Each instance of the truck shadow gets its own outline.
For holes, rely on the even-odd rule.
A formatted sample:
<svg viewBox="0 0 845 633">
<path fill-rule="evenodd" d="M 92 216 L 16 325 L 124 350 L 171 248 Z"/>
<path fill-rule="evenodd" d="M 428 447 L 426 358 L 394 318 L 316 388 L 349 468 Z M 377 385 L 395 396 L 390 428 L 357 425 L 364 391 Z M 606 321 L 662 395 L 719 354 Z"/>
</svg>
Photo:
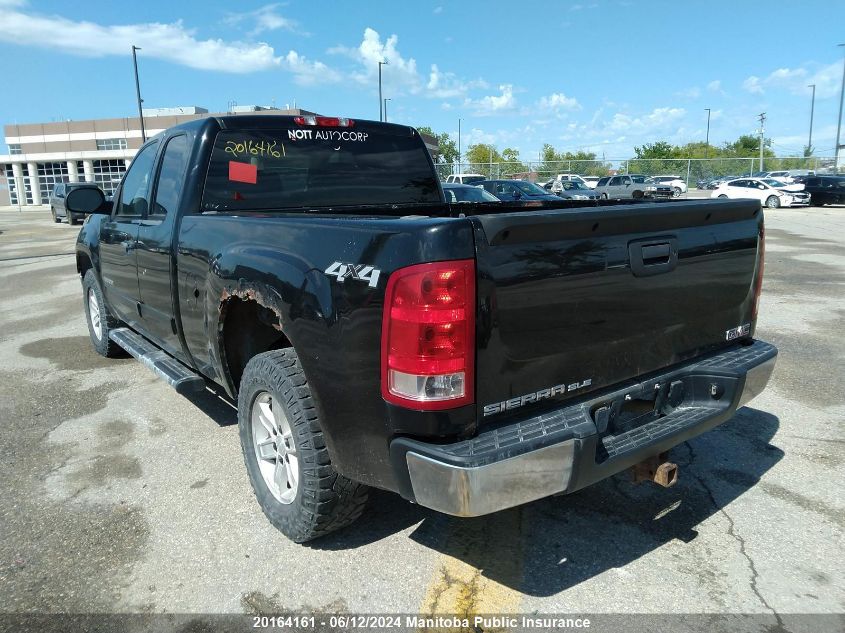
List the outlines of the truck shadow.
<svg viewBox="0 0 845 633">
<path fill-rule="evenodd" d="M 356 525 L 312 544 L 317 549 L 345 549 L 365 545 L 417 524 L 409 537 L 420 544 L 461 561 L 479 570 L 484 577 L 531 596 L 550 596 L 614 568 L 620 568 L 675 540 L 694 546 L 698 525 L 719 512 L 730 514 L 729 504 L 760 482 L 761 477 L 783 457 L 783 451 L 769 443 L 779 427 L 778 417 L 746 406 L 728 423 L 673 449 L 669 458 L 680 466 L 679 482 L 667 490 L 650 483 L 635 485 L 628 474 L 624 472 L 571 495 L 553 497 L 484 517 L 469 519 L 451 517 L 407 503 L 396 495 L 377 492 L 369 509 Z"/>
</svg>

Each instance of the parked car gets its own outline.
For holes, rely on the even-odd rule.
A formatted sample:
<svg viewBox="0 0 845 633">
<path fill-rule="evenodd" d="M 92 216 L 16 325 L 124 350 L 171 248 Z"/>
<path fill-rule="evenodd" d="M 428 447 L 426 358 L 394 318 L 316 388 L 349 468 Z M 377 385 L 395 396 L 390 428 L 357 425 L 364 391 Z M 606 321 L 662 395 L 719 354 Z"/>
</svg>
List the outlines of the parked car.
<svg viewBox="0 0 845 633">
<path fill-rule="evenodd" d="M 578 182 L 586 185 L 586 182 L 580 175 L 568 173 L 563 174 L 559 174 L 555 177 L 550 189 L 552 193 L 558 193 L 563 189 L 562 183 L 571 181 Z"/>
<path fill-rule="evenodd" d="M 466 185 L 455 183 L 442 183 L 442 187 L 445 196 L 446 202 L 457 203 L 500 202 L 499 198 L 491 194 L 483 188 L 475 185 Z"/>
<path fill-rule="evenodd" d="M 581 200 L 598 200 L 600 196 L 591 188 L 585 184 L 574 180 L 572 181 L 566 181 L 562 182 L 562 189 L 556 195 L 566 199 Z"/>
<path fill-rule="evenodd" d="M 789 170 L 781 170 L 779 171 L 771 171 L 767 172 L 765 177 L 770 178 L 778 179 L 787 184 L 791 184 L 793 181 L 792 176 Z"/>
<path fill-rule="evenodd" d="M 666 185 L 660 185 L 645 175 L 632 174 L 601 178 L 594 191 L 603 199 L 648 198 L 671 198 L 673 194 L 672 188 Z"/>
<path fill-rule="evenodd" d="M 740 178 L 740 176 L 732 175 L 718 177 L 713 179 L 708 182 L 705 188 L 709 190 L 714 190 L 724 183 L 733 180 Z"/>
<path fill-rule="evenodd" d="M 473 184 L 487 179 L 487 177 L 481 174 L 466 173 L 454 174 L 448 176 L 445 183 Z"/>
<path fill-rule="evenodd" d="M 839 176 L 803 176 L 804 191 L 810 196 L 810 204 L 814 206 L 822 206 L 826 204 L 845 204 L 845 177 Z"/>
<path fill-rule="evenodd" d="M 778 350 L 753 338 L 763 278 L 764 219 L 756 200 L 677 201 L 678 214 L 650 201 L 612 202 L 577 209 L 559 199 L 534 210 L 518 204 L 447 205 L 423 138 L 409 126 L 331 117 L 270 115 L 205 117 L 167 129 L 141 145 L 110 205 L 97 188 L 70 191 L 65 204 L 72 213 L 91 213 L 77 237 L 75 263 L 82 282 L 83 308 L 93 350 L 110 358 L 126 350 L 181 392 L 205 391 L 208 382 L 236 402 L 242 456 L 258 503 L 270 522 L 294 541 L 305 542 L 351 524 L 364 512 L 369 486 L 395 492 L 422 506 L 456 516 L 480 516 L 548 496 L 576 491 L 638 464 L 655 470 L 655 482 L 671 486 L 677 466 L 660 457 L 672 448 L 728 420 L 767 385 Z M 183 459 L 208 471 L 200 441 L 180 447 Z M 186 512 L 201 513 L 203 500 L 185 495 Z M 162 483 L 184 488 L 184 480 Z"/>
<path fill-rule="evenodd" d="M 84 219 L 84 215 L 69 213 L 66 208 L 65 201 L 67 194 L 74 189 L 83 188 L 99 188 L 95 183 L 79 182 L 74 183 L 57 183 L 54 187 L 51 195 L 49 199 L 50 210 L 54 223 L 60 223 L 64 218 L 70 225 L 75 225 L 79 223 Z"/>
<path fill-rule="evenodd" d="M 785 206 L 809 205 L 810 198 L 809 194 L 799 191 L 788 191 L 778 185 L 784 184 L 779 181 L 772 179 L 741 178 L 720 184 L 711 194 L 711 198 L 730 198 L 734 199 L 745 198 L 752 198 L 758 200 L 768 208 L 777 208 Z"/>
<path fill-rule="evenodd" d="M 530 182 L 519 180 L 487 180 L 475 183 L 494 196 L 499 200 L 511 202 L 516 201 L 528 201 L 559 200 L 559 197 Z"/>
<path fill-rule="evenodd" d="M 688 188 L 686 182 L 678 176 L 667 176 L 654 176 L 652 178 L 656 183 L 672 187 L 673 193 L 673 197 L 678 197 L 684 193 L 687 193 Z"/>
<path fill-rule="evenodd" d="M 595 187 L 600 179 L 600 176 L 583 176 L 584 183 L 591 189 Z"/>
</svg>

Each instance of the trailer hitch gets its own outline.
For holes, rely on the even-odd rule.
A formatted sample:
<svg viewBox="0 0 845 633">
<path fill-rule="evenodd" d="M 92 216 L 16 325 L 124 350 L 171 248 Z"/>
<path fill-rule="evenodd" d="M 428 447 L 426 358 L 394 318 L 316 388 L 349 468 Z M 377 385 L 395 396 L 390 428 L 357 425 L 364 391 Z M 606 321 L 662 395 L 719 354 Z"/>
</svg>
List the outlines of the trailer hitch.
<svg viewBox="0 0 845 633">
<path fill-rule="evenodd" d="M 668 453 L 662 453 L 656 456 L 653 456 L 631 467 L 634 483 L 640 483 L 644 481 L 652 481 L 660 486 L 668 488 L 674 485 L 677 481 L 679 468 L 677 464 L 667 461 Z"/>
</svg>

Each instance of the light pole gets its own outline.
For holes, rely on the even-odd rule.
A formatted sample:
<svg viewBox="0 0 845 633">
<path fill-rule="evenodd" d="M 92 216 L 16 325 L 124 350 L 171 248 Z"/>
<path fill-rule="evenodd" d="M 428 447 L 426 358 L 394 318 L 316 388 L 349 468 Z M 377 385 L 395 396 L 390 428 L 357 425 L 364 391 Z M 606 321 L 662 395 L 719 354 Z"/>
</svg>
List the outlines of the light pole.
<svg viewBox="0 0 845 633">
<path fill-rule="evenodd" d="M 384 122 L 388 122 L 387 113 L 387 102 L 393 99 L 389 98 L 384 98 L 383 101 L 383 112 Z"/>
<path fill-rule="evenodd" d="M 814 106 L 816 87 L 815 83 L 807 86 L 812 88 L 811 111 L 809 133 L 809 137 L 807 149 L 807 152 L 810 156 L 812 153 L 812 134 L 813 128 L 814 110 Z"/>
<path fill-rule="evenodd" d="M 843 64 L 843 75 L 840 96 L 839 112 L 838 116 L 835 155 L 835 173 L 838 173 L 839 169 L 839 163 L 840 139 L 843 105 L 843 98 L 845 98 L 845 61 Z M 839 44 L 840 47 L 845 47 L 845 44 Z"/>
<path fill-rule="evenodd" d="M 383 112 L 383 108 L 384 104 L 382 98 L 382 65 L 388 65 L 388 61 L 378 61 L 378 79 L 379 97 L 380 117 L 380 121 L 384 121 Z"/>
<path fill-rule="evenodd" d="M 707 129 L 706 133 L 705 152 L 705 158 L 708 158 L 709 154 L 709 137 L 710 123 L 711 109 L 706 107 L 707 117 Z"/>
<path fill-rule="evenodd" d="M 140 91 L 138 69 L 137 64 L 136 51 L 141 49 L 133 45 L 131 48 L 132 52 L 136 87 L 136 92 L 142 139 L 142 143 L 146 143 L 144 120 L 142 110 L 142 100 Z"/>
<path fill-rule="evenodd" d="M 766 118 L 766 113 L 764 112 L 758 115 L 760 122 L 760 148 L 759 167 L 759 171 L 763 172 L 764 141 L 764 137 L 765 129 L 764 127 Z"/>
</svg>

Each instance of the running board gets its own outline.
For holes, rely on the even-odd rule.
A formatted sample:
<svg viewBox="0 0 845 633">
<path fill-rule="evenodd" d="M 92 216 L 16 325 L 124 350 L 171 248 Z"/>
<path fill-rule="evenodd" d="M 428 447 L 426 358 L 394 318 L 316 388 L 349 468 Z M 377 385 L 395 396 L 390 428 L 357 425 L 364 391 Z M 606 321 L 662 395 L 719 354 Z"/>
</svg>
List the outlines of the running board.
<svg viewBox="0 0 845 633">
<path fill-rule="evenodd" d="M 110 331 L 109 338 L 130 354 L 149 368 L 181 394 L 203 391 L 206 385 L 205 380 L 186 366 L 135 332 L 127 328 L 118 328 Z"/>
</svg>

